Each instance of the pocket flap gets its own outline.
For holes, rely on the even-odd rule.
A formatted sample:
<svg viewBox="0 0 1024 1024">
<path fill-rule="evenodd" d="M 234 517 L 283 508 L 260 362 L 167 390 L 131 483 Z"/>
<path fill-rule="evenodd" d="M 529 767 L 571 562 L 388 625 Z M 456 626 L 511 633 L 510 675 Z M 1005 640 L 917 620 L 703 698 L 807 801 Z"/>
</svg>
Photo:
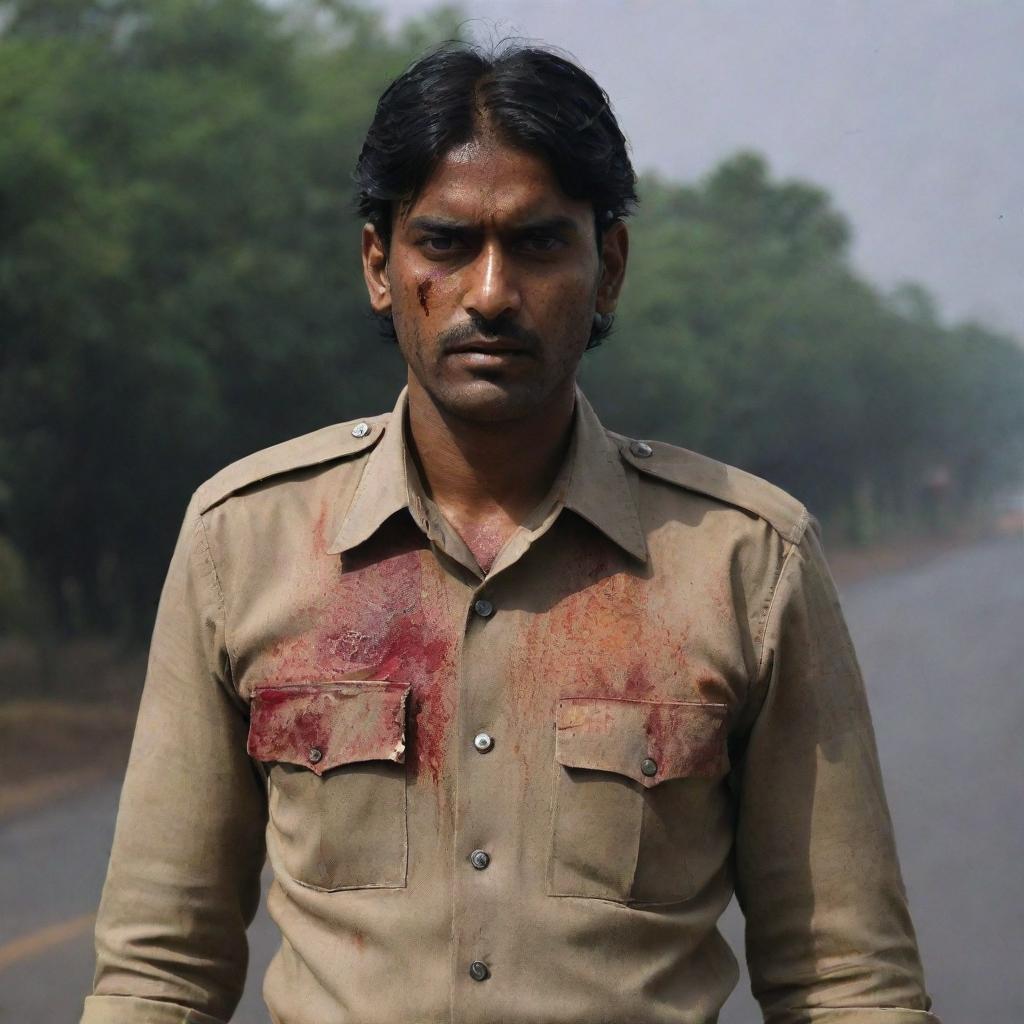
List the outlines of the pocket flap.
<svg viewBox="0 0 1024 1024">
<path fill-rule="evenodd" d="M 327 682 L 256 688 L 251 701 L 247 752 L 256 760 L 292 763 L 308 768 L 318 775 L 344 764 L 374 760 L 405 762 L 405 711 L 410 687 L 399 684 L 372 680 L 353 682 Z"/>
<path fill-rule="evenodd" d="M 684 777 L 718 778 L 728 770 L 726 738 L 727 705 L 693 702 L 658 702 L 612 698 L 568 697 L 560 700 L 557 707 L 556 734 L 556 758 L 563 766 L 602 770 L 624 775 L 649 788 L 669 779 Z"/>
</svg>

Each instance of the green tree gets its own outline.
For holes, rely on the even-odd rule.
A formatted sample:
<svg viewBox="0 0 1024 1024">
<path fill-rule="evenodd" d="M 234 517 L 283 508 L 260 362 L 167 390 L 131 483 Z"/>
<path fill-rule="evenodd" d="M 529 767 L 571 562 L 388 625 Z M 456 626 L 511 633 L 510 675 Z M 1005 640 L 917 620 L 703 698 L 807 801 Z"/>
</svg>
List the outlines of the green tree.
<svg viewBox="0 0 1024 1024">
<path fill-rule="evenodd" d="M 584 379 L 611 421 L 627 433 L 664 437 L 749 469 L 792 490 L 851 539 L 863 539 L 900 524 L 918 522 L 935 496 L 926 483 L 947 472 L 951 510 L 961 512 L 1021 476 L 1024 403 L 1024 351 L 1015 343 L 976 326 L 948 328 L 941 324 L 933 298 L 917 285 L 883 297 L 852 270 L 849 260 L 850 228 L 822 190 L 802 182 L 773 182 L 763 158 L 742 152 L 722 164 L 695 186 L 682 186 L 649 176 L 641 184 L 641 208 L 632 229 L 631 265 L 620 313 L 621 327 L 605 347 L 588 356 Z"/>
<path fill-rule="evenodd" d="M 0 525 L 2 562 L 25 577 L 0 600 L 0 616 L 16 591 L 40 594 L 62 627 L 138 633 L 147 627 L 180 515 L 192 487 L 230 459 L 330 422 L 390 406 L 403 376 L 397 351 L 380 340 L 367 312 L 348 179 L 382 86 L 428 45 L 458 32 L 458 15 L 447 8 L 389 35 L 376 14 L 344 0 L 268 5 L 250 0 L 0 0 Z M 930 501 L 929 483 L 948 473 L 947 508 L 958 515 L 1019 475 L 1024 456 L 1024 351 L 980 325 L 944 326 L 928 293 L 911 285 L 884 296 L 854 273 L 849 260 L 850 227 L 823 190 L 805 182 L 774 180 L 761 156 L 741 152 L 691 186 L 645 177 L 619 331 L 585 362 L 584 382 L 609 424 L 630 433 L 670 439 L 774 479 L 853 537 L 867 537 L 887 525 L 920 521 Z"/>
<path fill-rule="evenodd" d="M 5 145 L 0 148 L 0 321 L 4 447 L 0 475 L 13 499 L 3 512 L 7 530 L 41 579 L 64 626 L 144 628 L 189 489 L 224 462 L 291 435 L 390 401 L 401 379 L 399 360 L 369 324 L 355 245 L 349 174 L 381 87 L 427 43 L 455 33 L 453 15 L 442 13 L 391 38 L 376 17 L 352 4 L 311 4 L 271 9 L 252 0 L 25 1 L 5 4 L 0 49 L 0 107 Z"/>
</svg>

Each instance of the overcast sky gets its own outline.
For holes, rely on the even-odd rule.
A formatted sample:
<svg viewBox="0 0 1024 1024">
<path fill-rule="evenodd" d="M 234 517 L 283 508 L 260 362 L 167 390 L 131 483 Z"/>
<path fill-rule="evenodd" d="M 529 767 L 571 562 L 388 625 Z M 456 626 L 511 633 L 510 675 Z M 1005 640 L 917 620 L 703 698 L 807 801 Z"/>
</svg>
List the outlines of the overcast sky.
<svg viewBox="0 0 1024 1024">
<path fill-rule="evenodd" d="M 825 186 L 855 226 L 855 263 L 875 282 L 887 286 L 909 278 L 932 289 L 947 319 L 975 317 L 1024 338 L 1024 0 L 545 0 L 464 0 L 473 32 L 492 39 L 514 34 L 540 39 L 571 51 L 609 92 L 640 169 L 652 168 L 679 180 L 693 180 L 738 148 L 751 147 L 766 154 L 776 175 L 801 177 Z M 437 5 L 427 0 L 389 0 L 386 5 L 393 22 Z"/>
</svg>

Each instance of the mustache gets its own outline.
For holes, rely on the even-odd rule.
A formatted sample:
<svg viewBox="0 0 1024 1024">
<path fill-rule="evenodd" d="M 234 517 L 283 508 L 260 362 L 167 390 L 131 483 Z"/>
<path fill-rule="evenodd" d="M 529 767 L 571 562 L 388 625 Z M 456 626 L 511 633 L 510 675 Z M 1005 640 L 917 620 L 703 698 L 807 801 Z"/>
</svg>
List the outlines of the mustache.
<svg viewBox="0 0 1024 1024">
<path fill-rule="evenodd" d="M 459 345 L 471 342 L 480 337 L 487 338 L 501 338 L 521 343 L 531 348 L 540 347 L 541 340 L 539 335 L 515 322 L 512 318 L 505 316 L 488 319 L 477 316 L 442 331 L 438 338 L 444 351 Z"/>
</svg>

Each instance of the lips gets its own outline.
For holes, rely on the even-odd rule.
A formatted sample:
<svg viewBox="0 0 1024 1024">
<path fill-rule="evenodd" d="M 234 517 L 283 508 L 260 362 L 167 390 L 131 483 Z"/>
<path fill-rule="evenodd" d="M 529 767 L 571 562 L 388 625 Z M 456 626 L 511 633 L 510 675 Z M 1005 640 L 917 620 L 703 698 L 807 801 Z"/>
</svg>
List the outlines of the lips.
<svg viewBox="0 0 1024 1024">
<path fill-rule="evenodd" d="M 532 348 L 524 342 L 499 336 L 490 338 L 479 336 L 474 338 L 446 347 L 445 354 L 462 354 L 467 353 L 489 355 L 532 355 Z"/>
</svg>

